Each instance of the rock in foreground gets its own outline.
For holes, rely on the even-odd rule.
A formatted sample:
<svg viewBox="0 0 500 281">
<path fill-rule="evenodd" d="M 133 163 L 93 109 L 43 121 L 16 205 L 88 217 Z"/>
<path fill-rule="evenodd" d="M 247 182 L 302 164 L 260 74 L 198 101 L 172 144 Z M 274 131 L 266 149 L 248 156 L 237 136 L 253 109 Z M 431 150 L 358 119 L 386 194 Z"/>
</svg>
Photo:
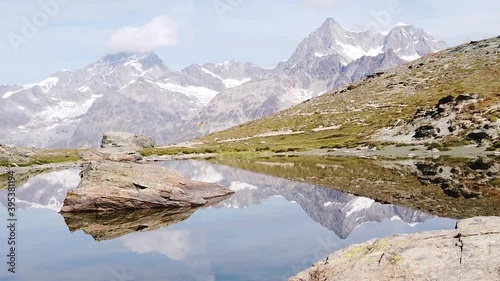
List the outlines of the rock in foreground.
<svg viewBox="0 0 500 281">
<path fill-rule="evenodd" d="M 371 241 L 360 245 L 354 245 L 346 249 L 335 252 L 326 259 L 317 263 L 311 268 L 288 280 L 292 281 L 367 280 L 433 280 L 439 281 L 470 280 L 500 280 L 500 217 L 477 217 L 459 221 L 455 230 L 447 231 L 437 231 L 398 236 Z"/>
<path fill-rule="evenodd" d="M 189 180 L 181 176 L 177 171 L 156 165 L 124 163 L 106 161 L 97 163 L 91 163 L 81 174 L 82 180 L 76 189 L 68 192 L 61 212 L 87 212 L 96 211 L 103 212 L 121 210 L 186 207 L 193 207 L 207 205 L 231 194 L 234 192 L 217 184 L 197 182 Z"/>
</svg>

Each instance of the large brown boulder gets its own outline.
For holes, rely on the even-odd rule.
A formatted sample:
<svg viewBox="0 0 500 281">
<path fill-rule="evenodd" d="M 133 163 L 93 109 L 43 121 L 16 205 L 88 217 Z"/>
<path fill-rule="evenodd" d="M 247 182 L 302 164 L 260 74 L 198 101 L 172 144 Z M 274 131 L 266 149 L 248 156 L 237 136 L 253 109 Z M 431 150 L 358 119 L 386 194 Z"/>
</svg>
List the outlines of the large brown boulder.
<svg viewBox="0 0 500 281">
<path fill-rule="evenodd" d="M 233 193 L 234 192 L 217 184 L 199 182 L 189 180 L 180 175 L 177 171 L 156 165 L 150 164 L 140 164 L 105 161 L 96 163 L 90 163 L 81 174 L 82 179 L 78 187 L 67 194 L 61 212 L 88 212 L 95 211 L 104 212 L 122 210 L 185 207 L 195 207 L 209 204 Z"/>
<path fill-rule="evenodd" d="M 369 241 L 364 244 L 351 246 L 346 249 L 335 252 L 323 260 L 315 264 L 310 268 L 289 279 L 289 281 L 322 281 L 345 280 L 368 281 L 375 280 L 388 281 L 411 280 L 434 280 L 438 281 L 459 280 L 500 280 L 500 217 L 477 217 L 459 221 L 455 230 L 437 231 L 403 235 Z"/>
</svg>

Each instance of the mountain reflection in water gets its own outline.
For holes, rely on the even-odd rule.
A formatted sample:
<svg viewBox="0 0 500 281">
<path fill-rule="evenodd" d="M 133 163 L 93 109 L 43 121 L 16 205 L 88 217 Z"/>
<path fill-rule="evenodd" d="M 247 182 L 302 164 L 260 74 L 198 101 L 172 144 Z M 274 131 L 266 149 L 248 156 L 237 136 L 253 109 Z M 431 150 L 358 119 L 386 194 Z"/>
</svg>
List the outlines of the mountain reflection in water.
<svg viewBox="0 0 500 281">
<path fill-rule="evenodd" d="M 157 164 L 175 168 L 188 178 L 217 183 L 230 188 L 236 192 L 233 196 L 210 207 L 201 209 L 145 210 L 107 214 L 97 213 L 59 215 L 57 211 L 61 208 L 67 191 L 77 186 L 79 181 L 78 170 L 55 171 L 34 176 L 18 187 L 17 194 L 19 204 L 18 255 L 21 262 L 15 277 L 0 271 L 0 280 L 28 281 L 33 280 L 180 280 L 283 280 L 310 266 L 315 261 L 336 250 L 375 238 L 402 233 L 453 228 L 456 221 L 437 217 L 406 208 L 376 203 L 370 199 L 347 194 L 326 188 L 200 161 L 175 161 Z M 6 190 L 0 190 L 0 216 L 6 217 Z M 5 245 L 6 233 L 0 232 L 0 243 Z"/>
</svg>

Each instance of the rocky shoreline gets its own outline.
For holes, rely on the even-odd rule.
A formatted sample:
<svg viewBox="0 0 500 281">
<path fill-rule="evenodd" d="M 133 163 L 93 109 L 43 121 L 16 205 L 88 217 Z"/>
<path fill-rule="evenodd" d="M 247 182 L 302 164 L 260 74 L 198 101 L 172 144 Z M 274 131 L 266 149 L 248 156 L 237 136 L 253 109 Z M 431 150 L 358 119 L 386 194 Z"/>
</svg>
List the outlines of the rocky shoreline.
<svg viewBox="0 0 500 281">
<path fill-rule="evenodd" d="M 137 135 L 120 132 L 111 132 L 104 134 L 100 150 L 89 150 L 79 156 L 88 163 L 80 173 L 81 180 L 77 188 L 68 192 L 61 213 L 76 212 L 114 212 L 122 210 L 132 210 L 162 208 L 193 208 L 208 205 L 223 199 L 235 192 L 216 184 L 189 180 L 180 175 L 177 171 L 156 165 L 144 163 L 136 163 L 143 159 L 136 151 L 146 148 L 154 147 L 154 141 L 150 137 L 143 135 Z"/>
<path fill-rule="evenodd" d="M 8 169 L 23 173 L 73 167 L 83 168 L 80 175 L 82 179 L 78 187 L 68 193 L 61 211 L 72 231 L 82 229 L 99 241 L 121 236 L 132 231 L 147 231 L 186 219 L 199 207 L 213 205 L 234 192 L 219 185 L 188 180 L 173 170 L 149 163 L 157 161 L 209 158 L 218 155 L 213 153 L 184 155 L 172 155 L 143 157 L 137 151 L 155 145 L 149 137 L 122 133 L 109 133 L 104 136 L 102 148 L 96 149 L 85 149 L 79 153 L 79 161 L 74 162 L 17 167 L 0 167 L 0 174 Z M 459 221 L 455 230 L 402 235 L 370 241 L 361 245 L 355 245 L 332 254 L 309 269 L 288 280 L 293 281 L 372 280 L 500 280 L 500 217 L 476 217 Z M 482 200 L 483 194 L 477 185 L 481 182 L 491 182 L 497 176 L 498 164 L 480 158 L 460 168 L 449 168 L 445 165 L 416 163 L 417 170 L 413 171 L 409 162 L 401 163 L 402 167 L 390 162 L 383 164 L 400 172 L 399 176 L 415 173 L 419 182 L 428 185 L 439 185 L 448 196 L 466 199 Z M 285 153 L 280 156 L 333 156 L 354 156 L 359 158 L 435 158 L 442 155 L 473 156 L 484 156 L 492 154 L 481 147 L 458 148 L 451 151 L 427 151 L 423 146 L 418 149 L 410 147 L 390 147 L 379 150 L 367 148 Z M 480 174 L 482 181 L 471 178 L 471 185 L 461 179 L 473 176 L 468 168 Z M 343 169 L 344 165 L 321 165 L 315 162 L 322 169 Z M 414 202 L 429 200 L 422 192 L 423 199 L 412 195 L 407 198 Z M 154 208 L 164 208 L 157 216 L 151 214 Z M 373 180 L 370 180 L 370 189 L 373 189 Z M 359 180 L 359 169 L 355 177 Z M 390 197 L 398 198 L 396 193 Z"/>
<path fill-rule="evenodd" d="M 500 280 L 500 217 L 477 217 L 459 221 L 455 230 L 437 231 L 403 235 L 373 240 L 363 244 L 351 246 L 330 255 L 325 259 L 316 263 L 310 268 L 289 279 L 289 281 L 315 281 L 354 280 L 358 281 L 379 280 L 389 281 L 404 280 L 434 280 L 438 281 L 479 280 Z"/>
</svg>

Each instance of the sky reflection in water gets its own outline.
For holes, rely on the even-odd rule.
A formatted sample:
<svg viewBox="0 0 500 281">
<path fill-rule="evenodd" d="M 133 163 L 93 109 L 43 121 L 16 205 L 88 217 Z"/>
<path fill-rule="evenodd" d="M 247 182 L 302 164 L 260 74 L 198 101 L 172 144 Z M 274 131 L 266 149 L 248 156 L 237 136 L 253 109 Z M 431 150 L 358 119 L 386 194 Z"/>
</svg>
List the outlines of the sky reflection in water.
<svg viewBox="0 0 500 281">
<path fill-rule="evenodd" d="M 80 230 L 71 233 L 62 216 L 56 212 L 62 205 L 66 192 L 78 184 L 78 170 L 53 172 L 36 176 L 17 189 L 17 195 L 21 201 L 18 213 L 18 273 L 13 275 L 4 270 L 0 272 L 0 280 L 105 280 L 109 281 L 154 280 L 267 280 L 283 280 L 310 266 L 315 261 L 338 249 L 375 238 L 401 233 L 454 228 L 455 220 L 434 217 L 421 212 L 405 208 L 379 204 L 370 199 L 357 197 L 329 189 L 199 161 L 167 162 L 162 165 L 174 168 L 188 178 L 219 183 L 236 191 L 235 195 L 213 207 L 198 210 L 181 222 L 148 232 L 133 232 L 113 239 L 96 242 L 92 236 Z M 0 217 L 6 221 L 6 195 L 4 189 L 0 194 Z M 0 250 L 5 264 L 5 254 L 7 249 L 6 234 L 3 230 L 0 234 Z"/>
</svg>

